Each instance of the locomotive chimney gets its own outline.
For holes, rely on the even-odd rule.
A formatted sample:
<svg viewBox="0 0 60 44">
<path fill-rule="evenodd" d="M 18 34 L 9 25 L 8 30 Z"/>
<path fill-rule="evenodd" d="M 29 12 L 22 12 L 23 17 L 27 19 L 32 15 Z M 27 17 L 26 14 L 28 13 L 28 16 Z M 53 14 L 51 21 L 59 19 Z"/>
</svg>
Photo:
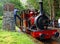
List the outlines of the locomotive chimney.
<svg viewBox="0 0 60 44">
<path fill-rule="evenodd" d="M 43 15 L 43 0 L 39 0 L 40 10 L 40 15 Z"/>
</svg>

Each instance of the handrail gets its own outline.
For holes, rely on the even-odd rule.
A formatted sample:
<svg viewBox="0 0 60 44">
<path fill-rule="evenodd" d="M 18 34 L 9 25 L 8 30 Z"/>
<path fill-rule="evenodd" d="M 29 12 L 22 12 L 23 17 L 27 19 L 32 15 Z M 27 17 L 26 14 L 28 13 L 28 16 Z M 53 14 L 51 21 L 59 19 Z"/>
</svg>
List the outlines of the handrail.
<svg viewBox="0 0 60 44">
<path fill-rule="evenodd" d="M 20 21 L 20 27 L 21 25 L 21 21 L 23 21 L 23 19 L 18 15 L 16 15 L 15 18 L 15 24 L 17 20 L 16 18 L 18 18 Z"/>
</svg>

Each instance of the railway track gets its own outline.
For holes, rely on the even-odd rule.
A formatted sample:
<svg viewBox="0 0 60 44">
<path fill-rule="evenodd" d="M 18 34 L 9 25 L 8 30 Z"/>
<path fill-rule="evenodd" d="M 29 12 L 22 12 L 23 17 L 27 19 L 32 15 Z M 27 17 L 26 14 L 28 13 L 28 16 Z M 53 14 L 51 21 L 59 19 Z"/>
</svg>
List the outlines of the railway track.
<svg viewBox="0 0 60 44">
<path fill-rule="evenodd" d="M 50 39 L 50 40 L 44 40 L 44 41 L 41 41 L 39 40 L 37 41 L 35 40 L 37 42 L 41 44 L 60 44 L 58 40 Z M 39 42 L 38 42 L 39 41 Z"/>
</svg>

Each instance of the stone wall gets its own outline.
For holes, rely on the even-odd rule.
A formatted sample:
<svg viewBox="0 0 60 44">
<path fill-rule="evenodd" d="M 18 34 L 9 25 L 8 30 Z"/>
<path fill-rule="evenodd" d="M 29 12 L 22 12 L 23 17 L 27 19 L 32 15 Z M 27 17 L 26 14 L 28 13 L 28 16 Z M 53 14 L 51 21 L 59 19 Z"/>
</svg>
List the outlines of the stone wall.
<svg viewBox="0 0 60 44">
<path fill-rule="evenodd" d="M 9 3 L 10 4 L 5 4 L 3 10 L 4 8 L 3 15 L 3 29 L 6 30 L 14 31 L 15 30 L 15 26 L 14 17 L 13 11 L 14 9 L 14 5 Z"/>
</svg>

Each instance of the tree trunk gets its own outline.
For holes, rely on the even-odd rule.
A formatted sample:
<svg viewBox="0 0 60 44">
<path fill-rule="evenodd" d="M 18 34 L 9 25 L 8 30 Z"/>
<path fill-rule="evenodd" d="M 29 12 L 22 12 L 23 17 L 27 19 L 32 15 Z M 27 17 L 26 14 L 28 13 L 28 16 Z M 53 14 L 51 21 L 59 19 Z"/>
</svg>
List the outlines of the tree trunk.
<svg viewBox="0 0 60 44">
<path fill-rule="evenodd" d="M 50 20 L 52 20 L 52 9 L 51 0 L 48 0 L 48 3 L 50 8 L 49 13 L 50 11 Z"/>
<path fill-rule="evenodd" d="M 55 19 L 56 15 L 56 14 L 58 10 L 59 6 L 58 7 L 59 3 L 58 5 L 58 0 L 53 0 L 52 8 L 53 16 L 52 15 L 53 23 L 53 27 L 55 27 L 54 22 L 56 18 Z"/>
</svg>

